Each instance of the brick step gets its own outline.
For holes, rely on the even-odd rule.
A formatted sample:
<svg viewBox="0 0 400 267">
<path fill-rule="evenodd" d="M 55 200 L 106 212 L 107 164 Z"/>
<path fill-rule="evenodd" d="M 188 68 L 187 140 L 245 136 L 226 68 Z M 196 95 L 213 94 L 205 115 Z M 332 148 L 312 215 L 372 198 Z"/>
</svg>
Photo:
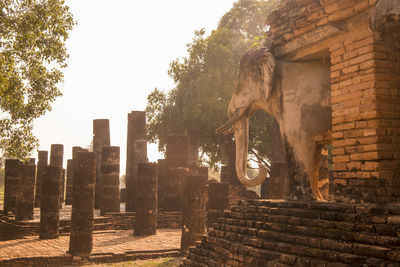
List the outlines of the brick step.
<svg viewBox="0 0 400 267">
<path fill-rule="evenodd" d="M 400 215 L 400 202 L 387 204 L 376 204 L 372 203 L 364 204 L 352 204 L 331 202 L 319 201 L 296 201 L 282 200 L 260 199 L 248 199 L 239 201 L 239 206 L 261 206 L 283 208 L 291 208 L 308 209 L 330 211 L 334 211 L 344 213 L 362 213 L 383 214 L 387 214 Z"/>
<path fill-rule="evenodd" d="M 308 209 L 292 208 L 280 208 L 260 206 L 253 206 L 240 206 L 232 207 L 231 211 L 226 213 L 227 218 L 228 217 L 246 219 L 257 219 L 261 220 L 268 216 L 274 215 L 279 216 L 286 216 L 311 219 L 320 219 L 329 221 L 344 222 L 348 222 L 354 224 L 387 224 L 400 225 L 400 215 L 390 214 L 378 214 L 378 212 L 372 213 L 364 212 L 366 213 L 348 213 L 333 211 Z"/>
<path fill-rule="evenodd" d="M 93 231 L 110 230 L 115 230 L 115 228 L 114 224 L 110 223 L 95 223 L 93 226 Z M 70 225 L 65 225 L 64 227 L 60 227 L 60 233 L 66 233 L 70 232 Z"/>
<path fill-rule="evenodd" d="M 344 204 L 325 202 L 280 201 L 260 199 L 250 199 L 246 200 L 242 200 L 237 207 L 231 208 L 234 210 L 241 207 L 240 211 L 259 212 L 265 212 L 269 209 L 271 214 L 278 212 L 277 215 L 287 215 L 299 217 L 318 218 L 325 219 L 351 221 L 358 221 L 362 223 L 373 222 L 372 219 L 381 221 L 384 219 L 389 223 L 400 224 L 400 203 L 394 203 L 389 205 L 379 204 Z"/>
<path fill-rule="evenodd" d="M 298 224 L 306 226 L 318 224 L 321 227 L 336 229 L 340 229 L 352 231 L 375 233 L 380 235 L 397 236 L 400 229 L 400 215 L 390 215 L 386 216 L 382 215 L 370 216 L 371 215 L 343 214 L 332 214 L 332 212 L 324 212 L 319 216 L 315 215 L 315 212 L 306 211 L 302 211 L 302 216 L 299 215 L 299 211 L 296 212 L 291 210 L 279 209 L 277 211 L 269 209 L 262 209 L 258 208 L 257 211 L 252 212 L 248 211 L 244 211 L 239 207 L 235 207 L 230 211 L 224 213 L 224 218 L 247 220 L 268 221 L 272 222 Z"/>
<path fill-rule="evenodd" d="M 216 249 L 216 246 L 220 247 L 224 247 L 224 244 L 241 244 L 238 246 L 250 247 L 259 249 L 263 251 L 272 251 L 279 254 L 288 254 L 300 257 L 306 257 L 313 259 L 324 260 L 328 262 L 339 262 L 353 266 L 361 266 L 369 262 L 391 263 L 395 264 L 393 260 L 399 265 L 400 257 L 399 251 L 387 249 L 379 247 L 355 243 L 353 244 L 347 244 L 343 242 L 337 243 L 330 240 L 324 240 L 322 248 L 313 246 L 313 243 L 306 240 L 302 237 L 295 239 L 290 242 L 283 237 L 274 236 L 274 240 L 269 237 L 265 238 L 258 236 L 254 237 L 244 236 L 243 239 L 238 242 L 234 239 L 230 239 L 230 235 L 223 231 L 215 230 L 209 233 L 210 236 L 206 238 L 206 242 L 203 241 L 205 248 L 209 248 Z M 348 252 L 336 251 L 331 246 L 336 244 L 336 249 L 342 245 L 348 245 L 352 250 Z M 224 250 L 228 250 L 225 246 Z M 345 247 L 341 250 L 346 250 Z"/>
<path fill-rule="evenodd" d="M 387 260 L 375 258 L 368 256 L 358 256 L 353 254 L 347 253 L 334 252 L 330 250 L 317 249 L 295 244 L 288 244 L 280 242 L 271 242 L 259 248 L 251 246 L 260 242 L 250 238 L 240 245 L 224 238 L 205 236 L 202 240 L 201 244 L 196 244 L 196 248 L 190 248 L 189 260 L 187 265 L 183 264 L 183 266 L 204 266 L 196 264 L 199 262 L 206 263 L 210 266 L 222 266 L 225 262 L 229 266 L 340 266 L 397 266 L 396 263 Z M 225 244 L 235 244 L 227 249 Z M 223 251 L 223 255 L 215 251 Z M 271 249 L 265 249 L 268 245 Z M 286 252 L 293 252 L 291 255 Z M 229 254 L 233 255 L 229 259 Z M 224 263 L 220 260 L 224 258 Z M 219 264 L 214 265 L 215 261 Z M 275 243 L 275 247 L 271 247 Z M 320 257 L 326 257 L 323 259 Z"/>
<path fill-rule="evenodd" d="M 192 260 L 188 258 L 185 258 L 183 261 L 183 262 L 180 266 L 201 267 L 207 267 L 207 264 L 205 264 Z M 219 264 L 218 266 L 220 266 Z"/>
<path fill-rule="evenodd" d="M 344 227 L 343 228 L 337 227 L 336 229 L 329 226 L 335 226 L 330 224 L 326 224 L 320 221 L 315 221 L 314 224 L 302 224 L 278 222 L 241 220 L 237 219 L 220 218 L 217 223 L 213 225 L 215 229 L 228 231 L 243 235 L 257 235 L 261 231 L 268 231 L 278 233 L 283 233 L 288 235 L 293 234 L 309 237 L 324 238 L 349 242 L 357 242 L 380 246 L 388 248 L 396 248 L 400 246 L 400 238 L 396 236 L 384 235 L 381 234 L 358 231 Z"/>
<path fill-rule="evenodd" d="M 207 259 L 212 260 L 211 264 L 238 266 L 364 266 L 400 266 L 400 209 L 398 204 L 385 205 L 371 204 L 342 204 L 321 202 L 281 201 L 259 200 L 243 200 L 229 212 L 224 213 L 223 217 L 219 218 L 207 235 L 189 251 L 188 266 L 194 266 L 198 263 L 204 263 Z M 261 255 L 271 255 L 269 258 Z"/>
<path fill-rule="evenodd" d="M 344 242 L 344 241 L 326 238 L 321 238 L 311 237 L 307 235 L 300 235 L 292 233 L 279 232 L 264 230 L 259 230 L 257 235 L 250 236 L 248 235 L 242 235 L 236 238 L 235 234 L 229 234 L 229 231 L 225 230 L 223 231 L 215 230 L 215 236 L 223 238 L 227 238 L 230 240 L 238 238 L 240 243 L 241 243 L 258 247 L 262 246 L 266 248 L 273 249 L 275 243 L 279 242 L 291 244 L 295 246 L 300 245 L 307 247 L 324 250 L 327 250 L 336 253 L 342 253 L 355 254 L 365 256 L 372 256 L 378 258 L 386 259 L 388 258 L 388 254 L 392 252 L 392 249 L 374 245 L 355 242 Z M 395 250 L 399 247 L 392 247 Z M 391 253 L 389 257 L 393 258 Z"/>
<path fill-rule="evenodd" d="M 229 260 L 229 255 L 233 255 L 232 261 L 236 262 L 238 264 L 230 264 L 229 262 L 225 263 L 229 265 L 240 266 L 265 266 L 270 261 L 279 257 L 281 253 L 253 247 L 249 246 L 230 246 L 229 249 L 217 245 L 218 241 L 227 243 L 228 241 L 222 239 L 214 238 L 212 243 L 211 241 L 207 246 L 204 242 L 200 247 L 191 247 L 190 250 L 188 259 L 195 261 L 199 261 L 205 263 L 209 266 L 220 266 L 223 264 L 222 259 Z"/>
</svg>

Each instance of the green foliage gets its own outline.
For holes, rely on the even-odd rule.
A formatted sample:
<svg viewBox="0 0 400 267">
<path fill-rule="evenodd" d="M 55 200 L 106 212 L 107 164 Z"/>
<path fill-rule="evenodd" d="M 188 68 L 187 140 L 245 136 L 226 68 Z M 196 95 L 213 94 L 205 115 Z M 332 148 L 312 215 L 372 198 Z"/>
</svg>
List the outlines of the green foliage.
<svg viewBox="0 0 400 267">
<path fill-rule="evenodd" d="M 32 133 L 32 124 L 35 119 L 41 116 L 51 109 L 50 103 L 62 94 L 57 87 L 58 83 L 62 82 L 63 76 L 61 69 L 67 67 L 65 62 L 68 57 L 65 46 L 65 42 L 68 37 L 68 33 L 73 27 L 74 23 L 72 15 L 63 0 L 0 0 L 0 108 L 1 112 L 0 123 L 0 146 L 4 147 L 9 156 L 20 158 L 27 157 L 32 150 L 37 147 L 37 140 Z"/>
<path fill-rule="evenodd" d="M 176 87 L 167 93 L 156 89 L 148 96 L 147 114 L 148 124 L 148 138 L 150 142 L 159 141 L 160 152 L 164 150 L 168 134 L 182 134 L 186 129 L 197 129 L 200 134 L 200 144 L 202 152 L 206 154 L 211 166 L 221 161 L 225 136 L 215 134 L 215 129 L 228 120 L 227 110 L 232 93 L 234 79 L 237 73 L 241 57 L 247 49 L 262 42 L 266 27 L 264 23 L 269 12 L 273 10 L 276 5 L 276 1 L 241 0 L 233 5 L 232 9 L 221 18 L 218 29 L 213 31 L 209 37 L 205 37 L 204 29 L 195 32 L 192 42 L 187 45 L 188 56 L 181 59 L 174 60 L 170 65 L 169 74 L 176 83 Z M 269 145 L 269 139 L 268 126 L 272 120 L 265 113 L 257 112 L 253 117 L 250 124 L 250 153 L 253 152 L 261 157 L 267 157 L 270 150 Z"/>
</svg>

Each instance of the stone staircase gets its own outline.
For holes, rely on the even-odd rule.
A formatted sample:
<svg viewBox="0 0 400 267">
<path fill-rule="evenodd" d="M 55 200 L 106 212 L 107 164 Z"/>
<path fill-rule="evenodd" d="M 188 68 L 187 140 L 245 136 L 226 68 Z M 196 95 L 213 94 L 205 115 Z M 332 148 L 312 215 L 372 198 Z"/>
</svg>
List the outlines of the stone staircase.
<svg viewBox="0 0 400 267">
<path fill-rule="evenodd" d="M 40 231 L 40 222 L 36 220 L 19 221 L 15 221 L 13 216 L 0 216 L 0 241 L 16 239 L 23 238 L 24 236 L 28 236 L 39 235 Z M 114 224 L 112 222 L 111 218 L 102 216 L 96 217 L 94 219 L 93 231 L 115 230 Z M 65 218 L 60 220 L 60 234 L 65 234 L 70 232 L 70 220 Z"/>
<path fill-rule="evenodd" d="M 280 201 L 252 199 L 240 201 L 238 206 L 234 207 L 215 223 L 213 229 L 190 249 L 189 254 L 181 266 L 350 266 L 400 266 L 400 204 L 385 205 L 371 204 L 344 204 L 323 202 Z"/>
<path fill-rule="evenodd" d="M 94 218 L 93 231 L 116 230 L 115 229 L 115 227 L 112 221 L 109 217 L 100 216 Z M 60 220 L 60 234 L 66 233 L 70 233 L 70 220 Z"/>
</svg>

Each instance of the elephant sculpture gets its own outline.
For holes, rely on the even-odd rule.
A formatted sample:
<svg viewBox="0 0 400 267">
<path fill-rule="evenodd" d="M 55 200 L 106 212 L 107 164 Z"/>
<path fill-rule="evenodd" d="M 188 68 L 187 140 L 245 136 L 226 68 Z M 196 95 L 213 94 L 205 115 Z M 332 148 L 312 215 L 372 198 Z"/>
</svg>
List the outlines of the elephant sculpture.
<svg viewBox="0 0 400 267">
<path fill-rule="evenodd" d="M 219 133 L 228 134 L 234 133 L 236 145 L 236 168 L 238 179 L 246 186 L 256 186 L 262 183 L 267 177 L 267 167 L 260 163 L 258 175 L 254 178 L 248 178 L 246 171 L 249 136 L 249 119 L 254 112 L 260 109 L 272 114 L 278 122 L 285 148 L 290 186 L 290 199 L 320 199 L 321 197 L 318 186 L 319 158 L 323 142 L 329 142 L 329 135 L 331 128 L 330 83 L 330 65 L 322 60 L 311 59 L 301 62 L 289 62 L 277 61 L 269 50 L 265 48 L 253 48 L 246 52 L 241 60 L 239 72 L 234 82 L 234 88 L 228 111 L 229 121 L 215 131 Z"/>
</svg>

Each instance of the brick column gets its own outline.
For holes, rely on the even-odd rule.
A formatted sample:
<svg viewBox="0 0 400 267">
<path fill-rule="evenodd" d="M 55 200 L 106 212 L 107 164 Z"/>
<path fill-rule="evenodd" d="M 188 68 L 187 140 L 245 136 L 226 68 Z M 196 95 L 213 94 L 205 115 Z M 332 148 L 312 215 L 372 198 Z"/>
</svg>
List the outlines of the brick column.
<svg viewBox="0 0 400 267">
<path fill-rule="evenodd" d="M 94 152 L 79 152 L 75 155 L 74 162 L 73 191 L 70 240 L 68 253 L 74 256 L 86 257 L 89 256 L 92 250 L 93 242 L 94 205 L 96 170 L 96 156 Z"/>
<path fill-rule="evenodd" d="M 230 170 L 230 166 L 221 166 L 221 170 L 220 181 L 223 182 L 229 183 L 230 179 L 230 174 L 231 174 Z"/>
<path fill-rule="evenodd" d="M 72 189 L 73 165 L 73 161 L 74 160 L 71 159 L 67 160 L 66 179 L 66 189 L 65 204 L 67 205 L 71 205 L 72 203 Z"/>
<path fill-rule="evenodd" d="M 24 165 L 20 166 L 21 177 L 19 181 L 19 190 L 17 195 L 17 199 L 15 217 L 16 220 L 29 220 L 33 219 L 34 207 L 35 176 L 36 170 L 36 165 L 34 164 L 25 163 Z"/>
<path fill-rule="evenodd" d="M 63 150 L 64 148 L 62 144 L 52 144 L 51 146 L 50 157 L 50 161 L 49 165 L 52 166 L 56 166 L 60 167 L 61 175 L 62 180 L 59 185 L 60 185 L 60 208 L 62 208 L 62 204 L 64 196 L 63 187 L 63 180 L 62 176 L 63 168 Z"/>
<path fill-rule="evenodd" d="M 208 184 L 208 202 L 207 206 L 208 210 L 207 217 L 207 228 L 211 227 L 214 222 L 216 222 L 216 219 L 223 216 L 224 211 L 229 211 L 230 207 L 229 183 L 219 183 L 213 182 Z"/>
<path fill-rule="evenodd" d="M 184 189 L 184 199 L 183 218 L 183 222 L 181 244 L 181 250 L 186 254 L 189 246 L 193 246 L 196 241 L 200 240 L 205 231 L 206 224 L 205 207 L 205 192 L 206 180 L 204 176 L 188 176 L 185 178 Z"/>
<path fill-rule="evenodd" d="M 164 206 L 163 211 L 182 211 L 183 207 L 183 191 L 184 181 L 185 177 L 190 174 L 188 168 L 170 168 L 167 173 L 168 183 L 165 184 L 164 191 L 164 197 L 163 202 Z"/>
<path fill-rule="evenodd" d="M 5 171 L 4 194 L 4 214 L 6 214 L 10 211 L 15 213 L 17 196 L 18 192 L 19 183 L 20 175 L 20 171 L 19 166 L 22 164 L 20 160 L 14 159 L 5 159 Z"/>
<path fill-rule="evenodd" d="M 147 162 L 147 152 L 146 129 L 146 113 L 142 111 L 133 111 L 128 114 L 128 123 L 127 146 L 126 176 L 126 211 L 135 211 L 136 188 L 137 186 L 137 172 L 138 164 Z"/>
<path fill-rule="evenodd" d="M 93 150 L 96 154 L 96 189 L 95 191 L 100 193 L 101 181 L 101 175 L 102 149 L 106 146 L 110 146 L 110 138 L 109 119 L 94 119 L 93 122 Z M 95 208 L 100 210 L 101 206 L 100 201 L 101 196 L 95 192 Z"/>
<path fill-rule="evenodd" d="M 74 146 L 73 148 L 72 146 L 72 160 L 68 160 L 67 163 L 67 168 L 66 187 L 66 199 L 65 201 L 66 205 L 71 205 L 72 203 L 73 180 L 74 171 L 73 170 L 73 163 L 75 156 L 76 158 L 76 153 L 80 152 L 85 151 L 87 152 L 88 150 L 78 146 Z"/>
<path fill-rule="evenodd" d="M 59 217 L 60 195 L 61 170 L 60 167 L 54 166 L 46 166 L 44 172 L 44 176 L 42 184 L 41 194 L 40 213 L 40 239 L 51 239 L 58 238 L 59 234 Z"/>
<path fill-rule="evenodd" d="M 63 169 L 62 172 L 61 189 L 61 198 L 60 200 L 62 204 L 65 200 L 66 182 L 66 169 Z M 61 205 L 60 207 L 62 207 Z"/>
<path fill-rule="evenodd" d="M 167 140 L 166 155 L 166 159 L 168 167 L 171 168 L 182 167 L 187 168 L 189 167 L 190 159 L 190 151 L 189 147 L 190 141 L 188 136 L 184 135 L 171 135 L 173 136 L 168 136 Z"/>
<path fill-rule="evenodd" d="M 44 175 L 45 168 L 48 164 L 48 151 L 39 151 L 38 154 L 38 159 L 36 177 L 36 181 L 35 200 L 35 207 L 40 207 L 40 201 L 41 191 L 41 187 Z"/>
<path fill-rule="evenodd" d="M 397 57 L 391 55 L 388 49 L 390 43 L 384 42 L 379 34 L 373 34 L 368 23 L 355 31 L 351 37 L 336 43 L 330 47 L 331 67 L 331 83 L 333 155 L 333 187 L 336 201 L 353 201 L 382 202 L 391 201 L 396 195 L 395 191 L 400 195 L 400 190 L 395 190 L 393 184 L 396 172 L 395 158 L 398 153 L 399 142 L 399 75 L 398 71 L 399 67 Z"/>
<path fill-rule="evenodd" d="M 165 208 L 165 197 L 167 194 L 168 182 L 168 176 L 167 174 L 168 170 L 167 166 L 166 161 L 165 159 L 159 159 L 157 169 L 158 167 L 158 206 L 159 210 L 164 210 Z"/>
<path fill-rule="evenodd" d="M 189 129 L 185 131 L 185 134 L 189 136 L 189 166 L 191 174 L 192 175 L 198 175 L 199 157 L 199 134 L 197 130 L 193 129 Z"/>
<path fill-rule="evenodd" d="M 183 207 L 183 190 L 184 178 L 191 173 L 189 173 L 190 152 L 189 147 L 189 137 L 186 135 L 174 135 L 168 137 L 167 142 L 166 160 L 167 170 L 167 181 L 164 185 L 165 192 L 163 202 L 165 211 L 181 211 Z"/>
<path fill-rule="evenodd" d="M 51 146 L 50 157 L 50 161 L 49 165 L 53 166 L 57 166 L 61 168 L 62 170 L 63 164 L 63 148 L 64 148 L 62 144 L 52 144 Z"/>
<path fill-rule="evenodd" d="M 204 176 L 206 177 L 206 181 L 208 181 L 208 174 L 209 168 L 207 167 L 199 167 L 198 170 L 198 175 Z"/>
<path fill-rule="evenodd" d="M 157 193 L 158 189 L 157 182 L 157 163 L 142 163 L 138 165 L 138 183 L 136 195 L 136 215 L 134 227 L 134 236 L 148 235 L 152 235 L 156 234 L 157 225 L 158 205 Z"/>
<path fill-rule="evenodd" d="M 120 183 L 119 179 L 120 169 L 120 148 L 116 146 L 109 146 L 107 147 L 103 147 L 102 153 L 101 170 L 101 178 L 102 184 L 100 188 L 101 190 L 101 215 L 103 215 L 107 212 L 120 212 L 120 191 L 119 187 Z"/>
</svg>

